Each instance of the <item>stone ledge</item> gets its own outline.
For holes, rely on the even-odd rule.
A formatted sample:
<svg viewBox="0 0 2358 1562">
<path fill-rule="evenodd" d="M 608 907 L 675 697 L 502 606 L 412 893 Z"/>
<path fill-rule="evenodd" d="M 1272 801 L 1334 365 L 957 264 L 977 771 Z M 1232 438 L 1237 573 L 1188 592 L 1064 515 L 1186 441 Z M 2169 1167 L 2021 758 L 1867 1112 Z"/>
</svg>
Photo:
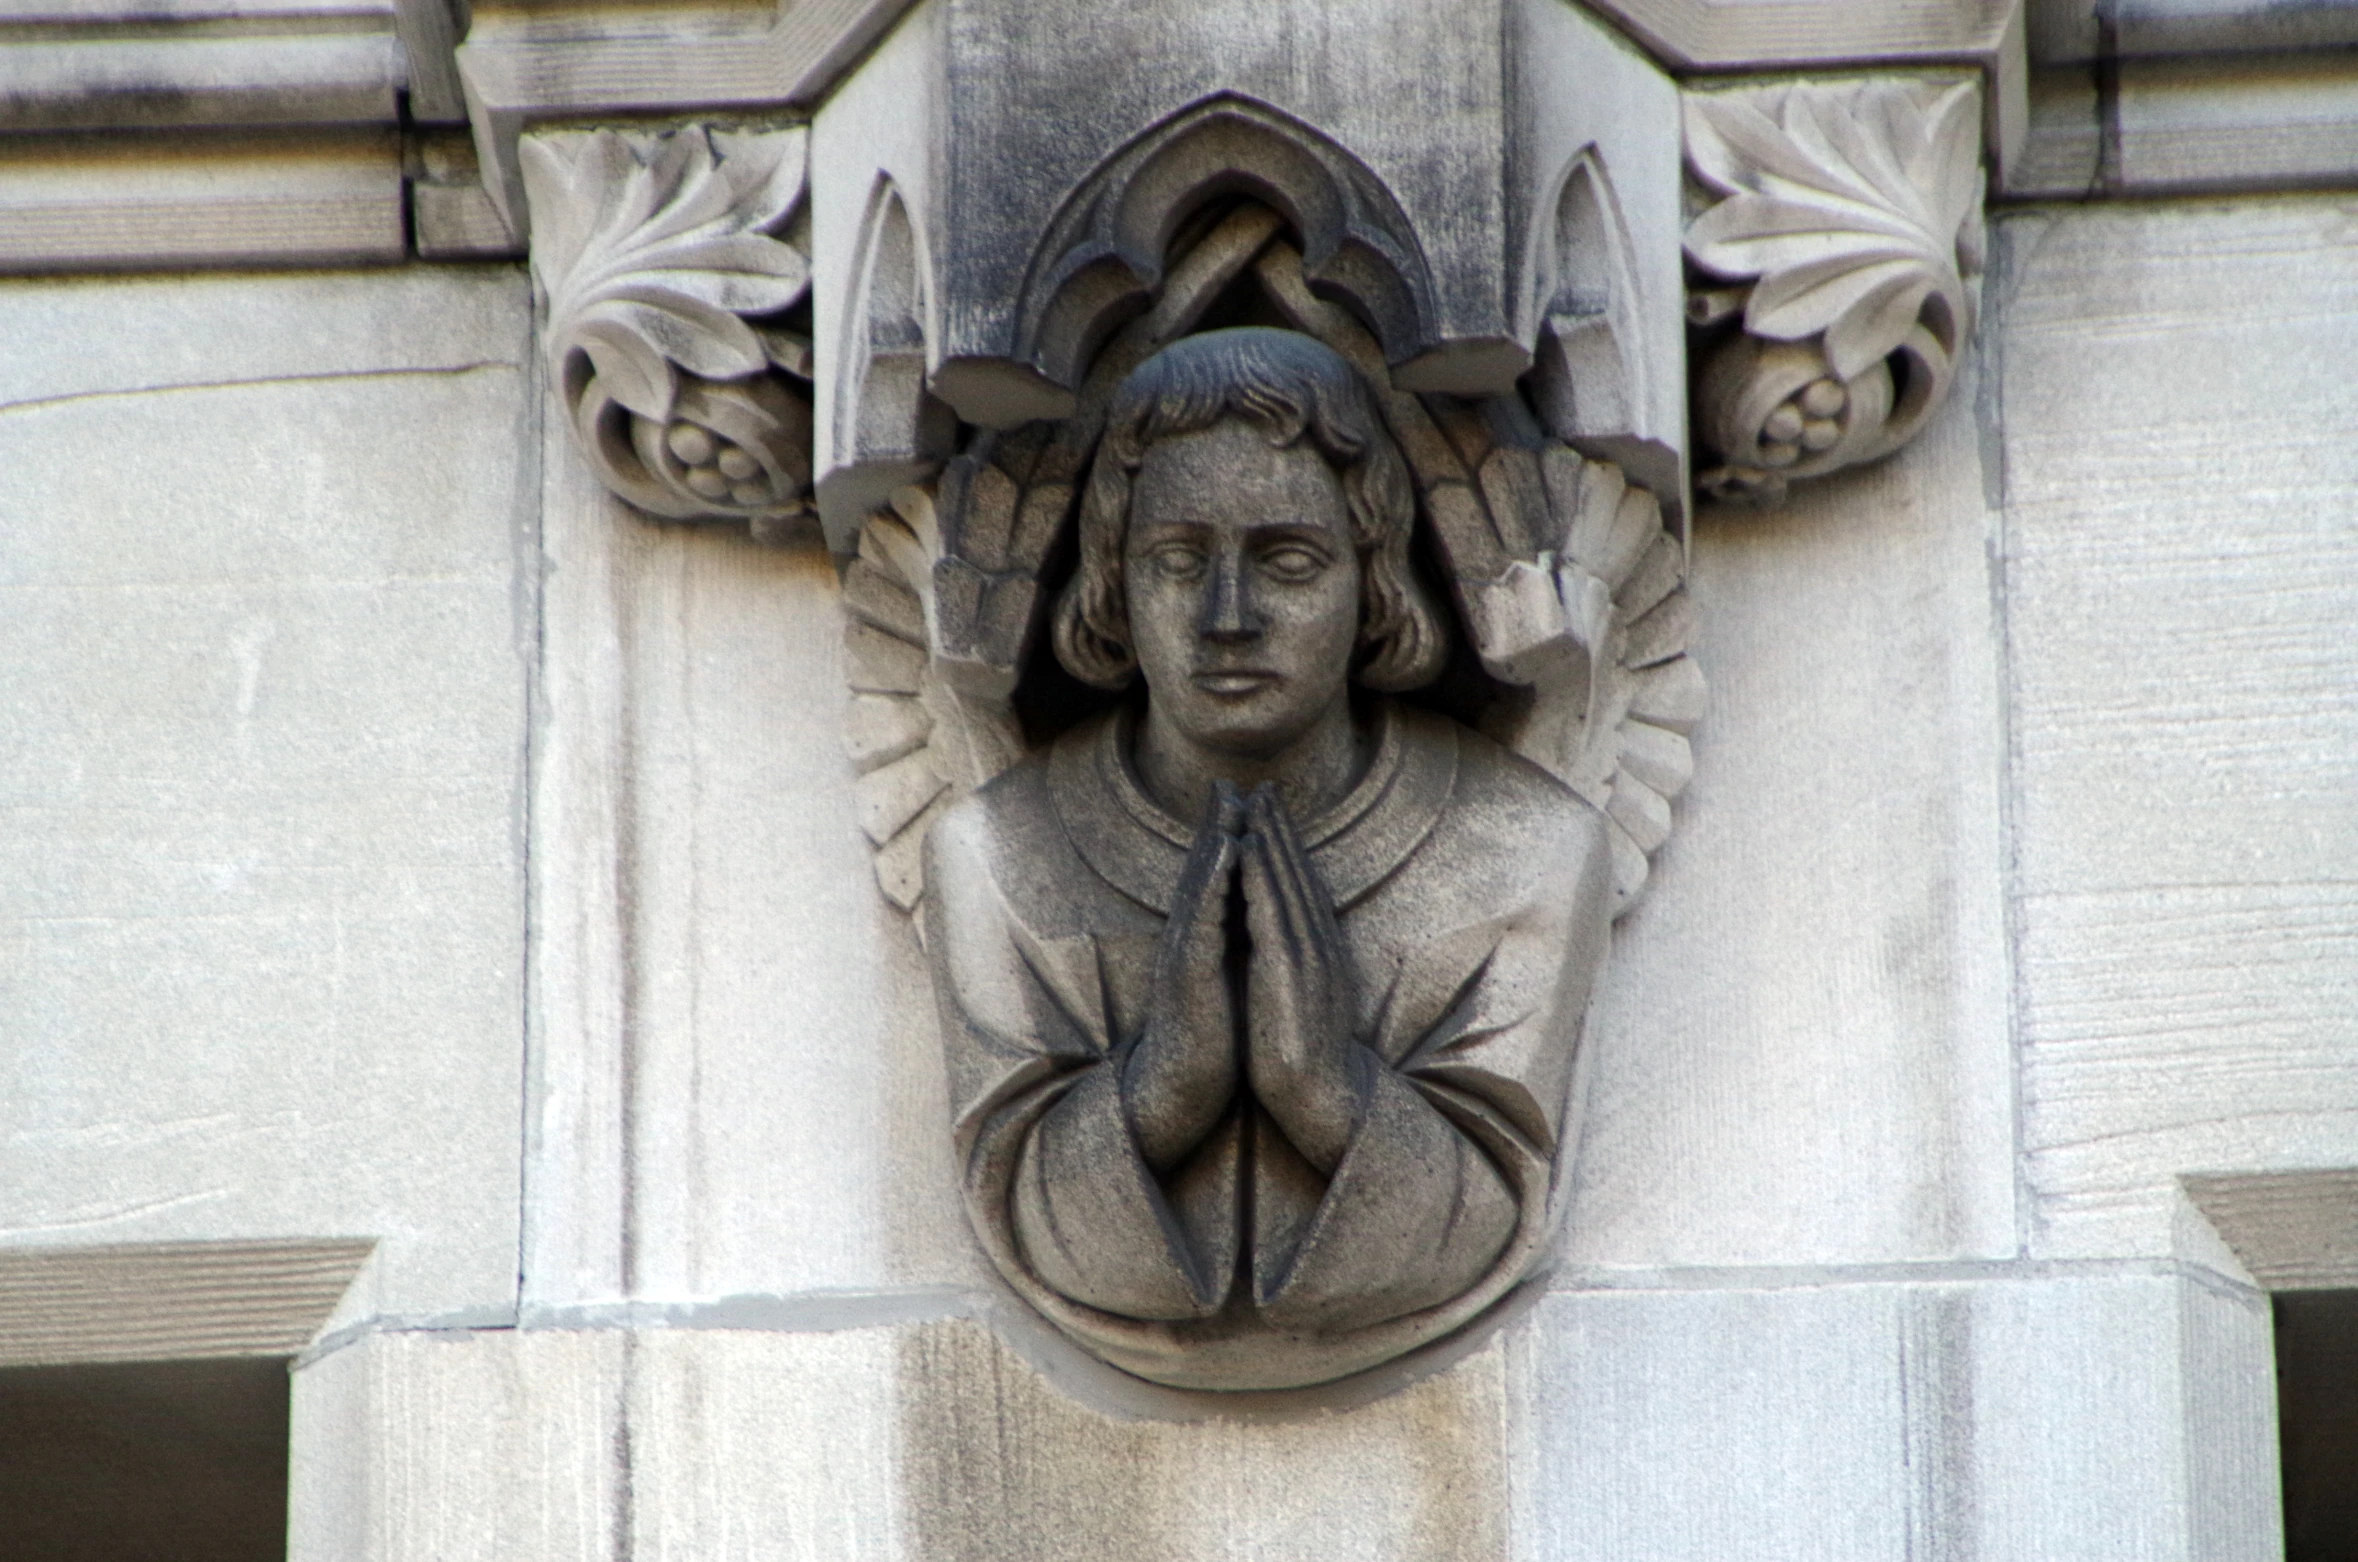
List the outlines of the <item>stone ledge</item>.
<svg viewBox="0 0 2358 1562">
<path fill-rule="evenodd" d="M 2358 178 L 2358 55 L 2331 51 L 2121 60 L 2101 71 L 2080 65 L 2037 70 L 2030 88 L 2029 129 L 2021 156 L 2008 170 L 2001 193 L 2020 199 L 2254 193 L 2348 185 Z"/>
<path fill-rule="evenodd" d="M 390 124 L 398 120 L 402 62 L 390 31 L 356 36 L 78 38 L 0 44 L 0 131 L 35 131 L 317 124 Z"/>
<path fill-rule="evenodd" d="M 2358 1288 L 2358 1167 L 2238 1175 L 2188 1175 L 2180 1179 L 2189 1198 L 2252 1275 L 2271 1291 Z"/>
<path fill-rule="evenodd" d="M 89 1247 L 0 1249 L 0 1367 L 90 1362 L 295 1354 L 315 1335 L 376 1246 L 371 1239 L 291 1239 L 270 1241 L 177 1242 Z"/>
<path fill-rule="evenodd" d="M 321 265 L 400 261 L 407 256 L 399 147 L 389 128 L 292 139 L 282 136 L 81 136 L 0 138 L 0 273 L 268 265 Z"/>
</svg>

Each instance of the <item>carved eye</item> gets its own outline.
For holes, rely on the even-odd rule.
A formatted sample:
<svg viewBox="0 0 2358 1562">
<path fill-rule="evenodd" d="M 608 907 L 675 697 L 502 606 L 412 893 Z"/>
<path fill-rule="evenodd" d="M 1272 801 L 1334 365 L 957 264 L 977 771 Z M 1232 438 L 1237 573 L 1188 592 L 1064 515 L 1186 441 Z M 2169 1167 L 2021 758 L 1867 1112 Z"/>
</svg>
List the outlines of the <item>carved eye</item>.
<svg viewBox="0 0 2358 1562">
<path fill-rule="evenodd" d="M 1205 566 L 1205 558 L 1201 550 L 1185 544 L 1171 543 L 1155 548 L 1148 556 L 1148 562 L 1156 572 L 1166 578 L 1179 581 L 1192 580 L 1201 574 Z"/>
<path fill-rule="evenodd" d="M 1304 582 L 1316 576 L 1325 568 L 1327 560 L 1315 550 L 1299 544 L 1282 544 L 1263 553 L 1260 558 L 1261 566 L 1276 579 L 1288 582 Z"/>
</svg>

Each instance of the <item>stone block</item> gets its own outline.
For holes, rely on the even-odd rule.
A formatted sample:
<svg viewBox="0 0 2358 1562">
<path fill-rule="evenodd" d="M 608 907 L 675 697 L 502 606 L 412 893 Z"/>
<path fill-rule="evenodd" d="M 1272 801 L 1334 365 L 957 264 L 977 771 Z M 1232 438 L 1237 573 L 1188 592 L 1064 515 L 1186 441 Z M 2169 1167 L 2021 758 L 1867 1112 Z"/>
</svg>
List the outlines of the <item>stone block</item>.
<svg viewBox="0 0 2358 1562">
<path fill-rule="evenodd" d="M 933 1555 L 911 1546 L 912 1523 L 897 1480 L 905 1424 L 898 1405 L 912 1387 L 897 1367 L 898 1332 L 888 1327 L 805 1334 L 691 1330 L 649 1332 L 634 1343 L 627 1367 L 631 1498 L 625 1555 L 674 1562 L 830 1562 L 836 1558 L 892 1559 Z"/>
<path fill-rule="evenodd" d="M 2055 1255 L 2171 1252 L 2177 1176 L 2358 1166 L 2358 1061 L 2348 1044 L 2349 1000 L 2358 976 L 2358 801 L 2347 758 L 2357 745 L 2358 542 L 2343 518 L 2358 464 L 2344 436 L 2358 403 L 2341 371 L 2358 291 L 2338 201 L 2290 199 L 2273 203 L 2101 209 L 2007 220 L 1997 316 L 2006 485 L 2005 595 L 2015 756 L 2012 774 L 2026 1181 L 2035 1198 L 2034 1251 Z"/>
<path fill-rule="evenodd" d="M 672 1302 L 957 1282 L 972 1273 L 950 1162 L 947 1101 L 929 988 L 908 922 L 879 896 L 854 808 L 844 729 L 842 618 L 835 569 L 816 537 L 772 547 L 725 529 L 651 525 L 605 493 L 564 444 L 550 440 L 545 518 L 544 725 L 535 758 L 534 852 L 536 1049 L 525 1288 L 535 1308 L 636 1299 Z"/>
<path fill-rule="evenodd" d="M 1483 1562 L 1508 1556 L 1500 1352 L 1495 1344 L 1390 1397 L 1354 1408 L 1273 1414 L 1257 1406 L 1226 1414 L 1198 1399 L 1200 1421 L 1144 1420 L 1095 1409 L 1058 1389 L 974 1323 L 944 1323 L 913 1330 L 900 1339 L 900 1489 L 909 1508 L 909 1557 L 948 1562 L 1075 1562 L 1112 1556 L 1210 1562 L 1345 1556 L 1370 1562 Z"/>
<path fill-rule="evenodd" d="M 614 1546 L 628 1514 L 629 1447 L 620 1434 L 629 1336 L 619 1331 L 524 1331 L 373 1334 L 298 1368 L 293 1375 L 288 1483 L 288 1562 L 596 1562 L 630 1555 Z"/>
<path fill-rule="evenodd" d="M 1502 1354 L 1495 1344 L 1396 1394 L 1367 1404 L 1232 1408 L 1171 1394 L 1142 1406 L 1140 1389 L 1055 1382 L 975 1319 L 953 1319 L 802 1334 L 725 1329 L 463 1331 L 368 1336 L 304 1366 L 295 1375 L 291 1562 L 467 1562 L 518 1557 L 681 1562 L 1068 1562 L 1113 1557 L 1151 1562 L 1262 1562 L 1347 1556 L 1357 1562 L 1502 1562 L 1507 1555 Z"/>
<path fill-rule="evenodd" d="M 1642 907 L 1624 921 L 1587 1035 L 1592 1079 L 1565 1252 L 1573 1265 L 1793 1264 L 2008 1255 L 2015 1241 L 2000 804 L 1999 664 L 1986 555 L 1989 530 L 1969 381 L 1913 446 L 1884 464 L 1830 477 L 1781 512 L 1705 508 L 1694 537 L 1695 656 L 1712 682 L 1711 709 L 1695 735 L 1696 773 Z"/>
<path fill-rule="evenodd" d="M 1498 1352 L 1494 1347 L 1390 1398 L 1348 1410 L 1222 1411 L 1198 1398 L 1151 1416 L 1053 1382 L 973 1320 L 952 1320 L 813 1336 L 682 1330 L 648 1336 L 640 1347 L 631 1423 L 636 1556 L 735 1562 L 757 1559 L 905 1558 L 925 1562 L 1071 1562 L 1112 1557 L 1171 1562 L 1273 1562 L 1287 1558 L 1346 1557 L 1372 1562 L 1477 1562 L 1506 1557 Z"/>
<path fill-rule="evenodd" d="M 733 1562 L 908 1558 L 912 1562 L 1270 1562 L 1347 1557 L 1357 1562 L 1673 1562 L 1732 1555 L 1880 1562 L 1896 1557 L 2066 1562 L 2104 1553 L 2154 1562 L 2262 1562 L 2276 1547 L 2273 1399 L 2264 1298 L 2158 1268 L 1894 1280 L 1827 1275 L 1757 1286 L 1557 1291 L 1446 1365 L 1379 1396 L 1347 1387 L 1305 1399 L 1170 1394 L 1008 1339 L 980 1318 L 858 1323 L 829 1333 L 720 1329 L 462 1331 L 367 1336 L 301 1367 L 294 1382 L 293 1561 L 456 1562 L 514 1556 Z"/>
<path fill-rule="evenodd" d="M 2275 1555 L 2273 1408 L 2264 1299 L 2159 1272 L 1919 1283 L 1795 1284 L 1785 1288 L 1558 1293 L 1544 1301 L 1515 1341 L 1517 1556 L 1565 1561 L 1666 1562 L 1734 1555 L 1876 1562 L 1896 1556 L 2050 1562 L 2113 1554 L 2146 1562 L 2255 1561 Z"/>
<path fill-rule="evenodd" d="M 56 399 L 187 389 L 249 381 L 375 376 L 427 378 L 522 361 L 529 324 L 529 286 L 520 267 L 419 268 L 396 272 L 324 271 L 268 277 L 158 276 L 118 279 L 0 281 L 0 309 L 12 351 L 0 357 L 0 409 Z M 498 491 L 502 503 L 514 503 L 513 488 Z"/>
<path fill-rule="evenodd" d="M 0 427 L 9 521 L 0 531 L 0 659 L 12 673 L 0 758 L 0 1241 L 22 1247 L 298 1237 L 381 1241 L 350 1306 L 413 1313 L 512 1307 L 521 1047 L 522 884 L 517 842 L 525 711 L 517 582 L 525 299 L 511 275 L 503 292 L 467 278 L 403 283 L 405 301 L 472 324 L 456 352 L 412 368 L 422 343 L 388 344 L 400 297 L 365 302 L 330 282 L 23 286 L 0 292 L 0 334 L 41 347 L 97 321 L 160 345 L 153 364 L 93 331 L 91 351 L 53 351 L 47 388 L 16 358 Z M 224 349 L 204 381 L 174 380 L 238 336 L 280 340 Z"/>
</svg>

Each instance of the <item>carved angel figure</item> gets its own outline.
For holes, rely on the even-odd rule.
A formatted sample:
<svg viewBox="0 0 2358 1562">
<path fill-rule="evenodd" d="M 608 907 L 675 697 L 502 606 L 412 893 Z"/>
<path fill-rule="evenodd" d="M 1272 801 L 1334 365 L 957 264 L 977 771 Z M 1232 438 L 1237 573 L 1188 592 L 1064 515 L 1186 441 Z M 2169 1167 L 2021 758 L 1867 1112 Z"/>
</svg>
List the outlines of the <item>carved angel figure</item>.
<svg viewBox="0 0 2358 1562">
<path fill-rule="evenodd" d="M 1411 564 L 1417 491 L 1358 370 L 1310 335 L 1255 327 L 1183 337 L 1139 364 L 1114 395 L 1082 504 L 1077 569 L 1055 610 L 1055 653 L 1076 677 L 1127 696 L 949 808 L 929 834 L 924 917 L 944 1016 L 965 1193 L 976 1230 L 1008 1282 L 1101 1357 L 1149 1379 L 1197 1388 L 1282 1388 L 1343 1377 L 1459 1328 L 1530 1271 L 1550 1232 L 1577 1034 L 1609 942 L 1615 880 L 1605 816 L 1546 771 L 1458 722 L 1392 697 L 1436 676 L 1450 635 Z"/>
</svg>

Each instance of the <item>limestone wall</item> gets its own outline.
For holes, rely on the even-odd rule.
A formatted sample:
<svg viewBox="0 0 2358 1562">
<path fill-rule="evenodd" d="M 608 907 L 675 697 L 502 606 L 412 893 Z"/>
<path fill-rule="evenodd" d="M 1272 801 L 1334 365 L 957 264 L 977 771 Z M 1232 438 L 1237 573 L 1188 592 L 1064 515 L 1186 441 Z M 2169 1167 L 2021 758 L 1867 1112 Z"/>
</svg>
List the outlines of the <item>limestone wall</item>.
<svg viewBox="0 0 2358 1562">
<path fill-rule="evenodd" d="M 0 720 L 0 1232 L 11 1247 L 238 1238 L 371 1238 L 377 1250 L 343 1317 L 491 1318 L 513 1311 L 522 1111 L 526 732 L 535 651 L 536 419 L 529 414 L 528 291 L 516 268 L 0 283 L 0 668 L 7 670 Z"/>
<path fill-rule="evenodd" d="M 1213 1404 L 1135 1385 L 1044 1337 L 984 1280 L 955 1204 L 930 997 L 907 927 L 873 890 L 840 742 L 836 577 L 823 549 L 634 520 L 567 453 L 529 362 L 527 285 L 510 267 L 0 286 L 0 801 L 0 1252 L 185 1239 L 372 1240 L 358 1284 L 308 1331 L 295 1378 L 295 1558 L 1755 1558 L 2265 1559 L 2276 1530 L 2267 1310 L 2250 1231 L 2214 1227 L 2178 1179 L 2308 1171 L 2357 1159 L 2358 549 L 2348 376 L 2358 275 L 2342 198 L 2021 208 L 2000 216 L 1973 376 L 1916 445 L 1764 513 L 1706 509 L 1695 525 L 1693 582 L 1713 700 L 1678 826 L 1594 1014 L 1577 1192 L 1558 1270 L 1496 1327 L 1372 1382 L 1286 1401 Z"/>
</svg>

